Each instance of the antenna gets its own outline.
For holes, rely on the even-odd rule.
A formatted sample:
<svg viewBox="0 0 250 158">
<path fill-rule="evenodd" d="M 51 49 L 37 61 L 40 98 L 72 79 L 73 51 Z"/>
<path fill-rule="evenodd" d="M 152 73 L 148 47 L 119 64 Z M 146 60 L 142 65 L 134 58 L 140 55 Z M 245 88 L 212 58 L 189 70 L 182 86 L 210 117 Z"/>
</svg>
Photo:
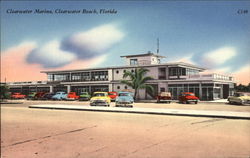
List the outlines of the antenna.
<svg viewBox="0 0 250 158">
<path fill-rule="evenodd" d="M 157 38 L 157 54 L 159 54 L 159 38 Z"/>
</svg>

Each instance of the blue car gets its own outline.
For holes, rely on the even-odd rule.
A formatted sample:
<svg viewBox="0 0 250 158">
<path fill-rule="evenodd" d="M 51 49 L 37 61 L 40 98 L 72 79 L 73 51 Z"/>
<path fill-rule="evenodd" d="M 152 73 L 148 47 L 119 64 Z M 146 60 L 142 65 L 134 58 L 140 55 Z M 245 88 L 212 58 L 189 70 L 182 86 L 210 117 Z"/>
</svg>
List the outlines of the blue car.
<svg viewBox="0 0 250 158">
<path fill-rule="evenodd" d="M 56 92 L 56 94 L 52 96 L 52 100 L 65 100 L 67 97 L 67 93 L 63 92 Z"/>
<path fill-rule="evenodd" d="M 115 106 L 118 107 L 133 107 L 134 100 L 133 97 L 132 93 L 128 92 L 119 92 L 115 102 Z"/>
</svg>

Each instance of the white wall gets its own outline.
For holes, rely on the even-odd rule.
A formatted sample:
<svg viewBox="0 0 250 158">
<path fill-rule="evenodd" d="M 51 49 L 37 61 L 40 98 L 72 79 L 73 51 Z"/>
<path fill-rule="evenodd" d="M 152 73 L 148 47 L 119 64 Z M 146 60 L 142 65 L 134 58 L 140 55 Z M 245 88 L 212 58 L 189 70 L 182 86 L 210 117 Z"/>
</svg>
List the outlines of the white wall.
<svg viewBox="0 0 250 158">
<path fill-rule="evenodd" d="M 128 71 L 135 70 L 134 68 L 126 68 L 122 69 L 113 69 L 114 79 L 115 80 L 123 80 L 123 78 L 124 70 Z M 116 72 L 119 71 L 119 73 Z"/>
<path fill-rule="evenodd" d="M 112 73 L 112 69 L 108 69 L 108 81 L 112 81 L 113 74 Z"/>
<path fill-rule="evenodd" d="M 154 78 L 154 79 L 158 79 L 158 67 L 147 67 L 146 69 L 150 70 L 149 71 L 146 75 L 146 76 L 150 76 Z"/>
<path fill-rule="evenodd" d="M 130 59 L 137 59 L 138 60 L 138 64 L 141 65 L 157 64 L 158 64 L 158 58 L 154 56 L 142 56 L 140 57 L 132 57 L 126 58 L 126 64 L 129 65 L 130 65 Z M 145 64 L 144 61 L 147 61 Z"/>
</svg>

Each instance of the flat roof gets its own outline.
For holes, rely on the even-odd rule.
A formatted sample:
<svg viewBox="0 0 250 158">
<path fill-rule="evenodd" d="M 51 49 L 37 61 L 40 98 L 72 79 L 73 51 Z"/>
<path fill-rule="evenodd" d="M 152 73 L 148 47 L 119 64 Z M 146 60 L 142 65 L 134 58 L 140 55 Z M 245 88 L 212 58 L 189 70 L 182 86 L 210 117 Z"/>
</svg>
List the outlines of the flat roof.
<svg viewBox="0 0 250 158">
<path fill-rule="evenodd" d="M 167 58 L 164 56 L 160 56 L 162 55 L 155 54 L 151 52 L 147 52 L 149 53 L 140 54 L 132 55 L 121 56 L 119 57 L 124 57 L 128 58 L 131 57 L 135 57 L 148 56 L 153 56 L 161 58 Z"/>
<path fill-rule="evenodd" d="M 172 63 L 165 63 L 159 64 L 143 65 L 136 65 L 130 66 L 132 65 L 124 66 L 116 66 L 106 67 L 94 68 L 78 69 L 65 70 L 53 71 L 54 70 L 48 71 L 41 71 L 41 73 L 60 73 L 77 72 L 87 71 L 96 70 L 100 70 L 117 69 L 132 68 L 149 67 L 153 67 L 170 66 L 176 66 L 189 68 L 193 68 L 201 71 L 206 70 L 205 68 L 199 67 L 192 64 L 181 62 L 174 62 Z"/>
</svg>

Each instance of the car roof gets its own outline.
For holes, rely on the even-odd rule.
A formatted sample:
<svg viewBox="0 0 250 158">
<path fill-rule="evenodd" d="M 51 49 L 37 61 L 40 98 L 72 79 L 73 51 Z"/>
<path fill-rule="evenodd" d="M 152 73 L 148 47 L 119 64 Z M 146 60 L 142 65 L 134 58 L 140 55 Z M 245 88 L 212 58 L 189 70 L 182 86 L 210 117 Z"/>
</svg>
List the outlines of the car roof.
<svg viewBox="0 0 250 158">
<path fill-rule="evenodd" d="M 93 92 L 96 93 L 108 93 L 106 92 Z"/>
</svg>

